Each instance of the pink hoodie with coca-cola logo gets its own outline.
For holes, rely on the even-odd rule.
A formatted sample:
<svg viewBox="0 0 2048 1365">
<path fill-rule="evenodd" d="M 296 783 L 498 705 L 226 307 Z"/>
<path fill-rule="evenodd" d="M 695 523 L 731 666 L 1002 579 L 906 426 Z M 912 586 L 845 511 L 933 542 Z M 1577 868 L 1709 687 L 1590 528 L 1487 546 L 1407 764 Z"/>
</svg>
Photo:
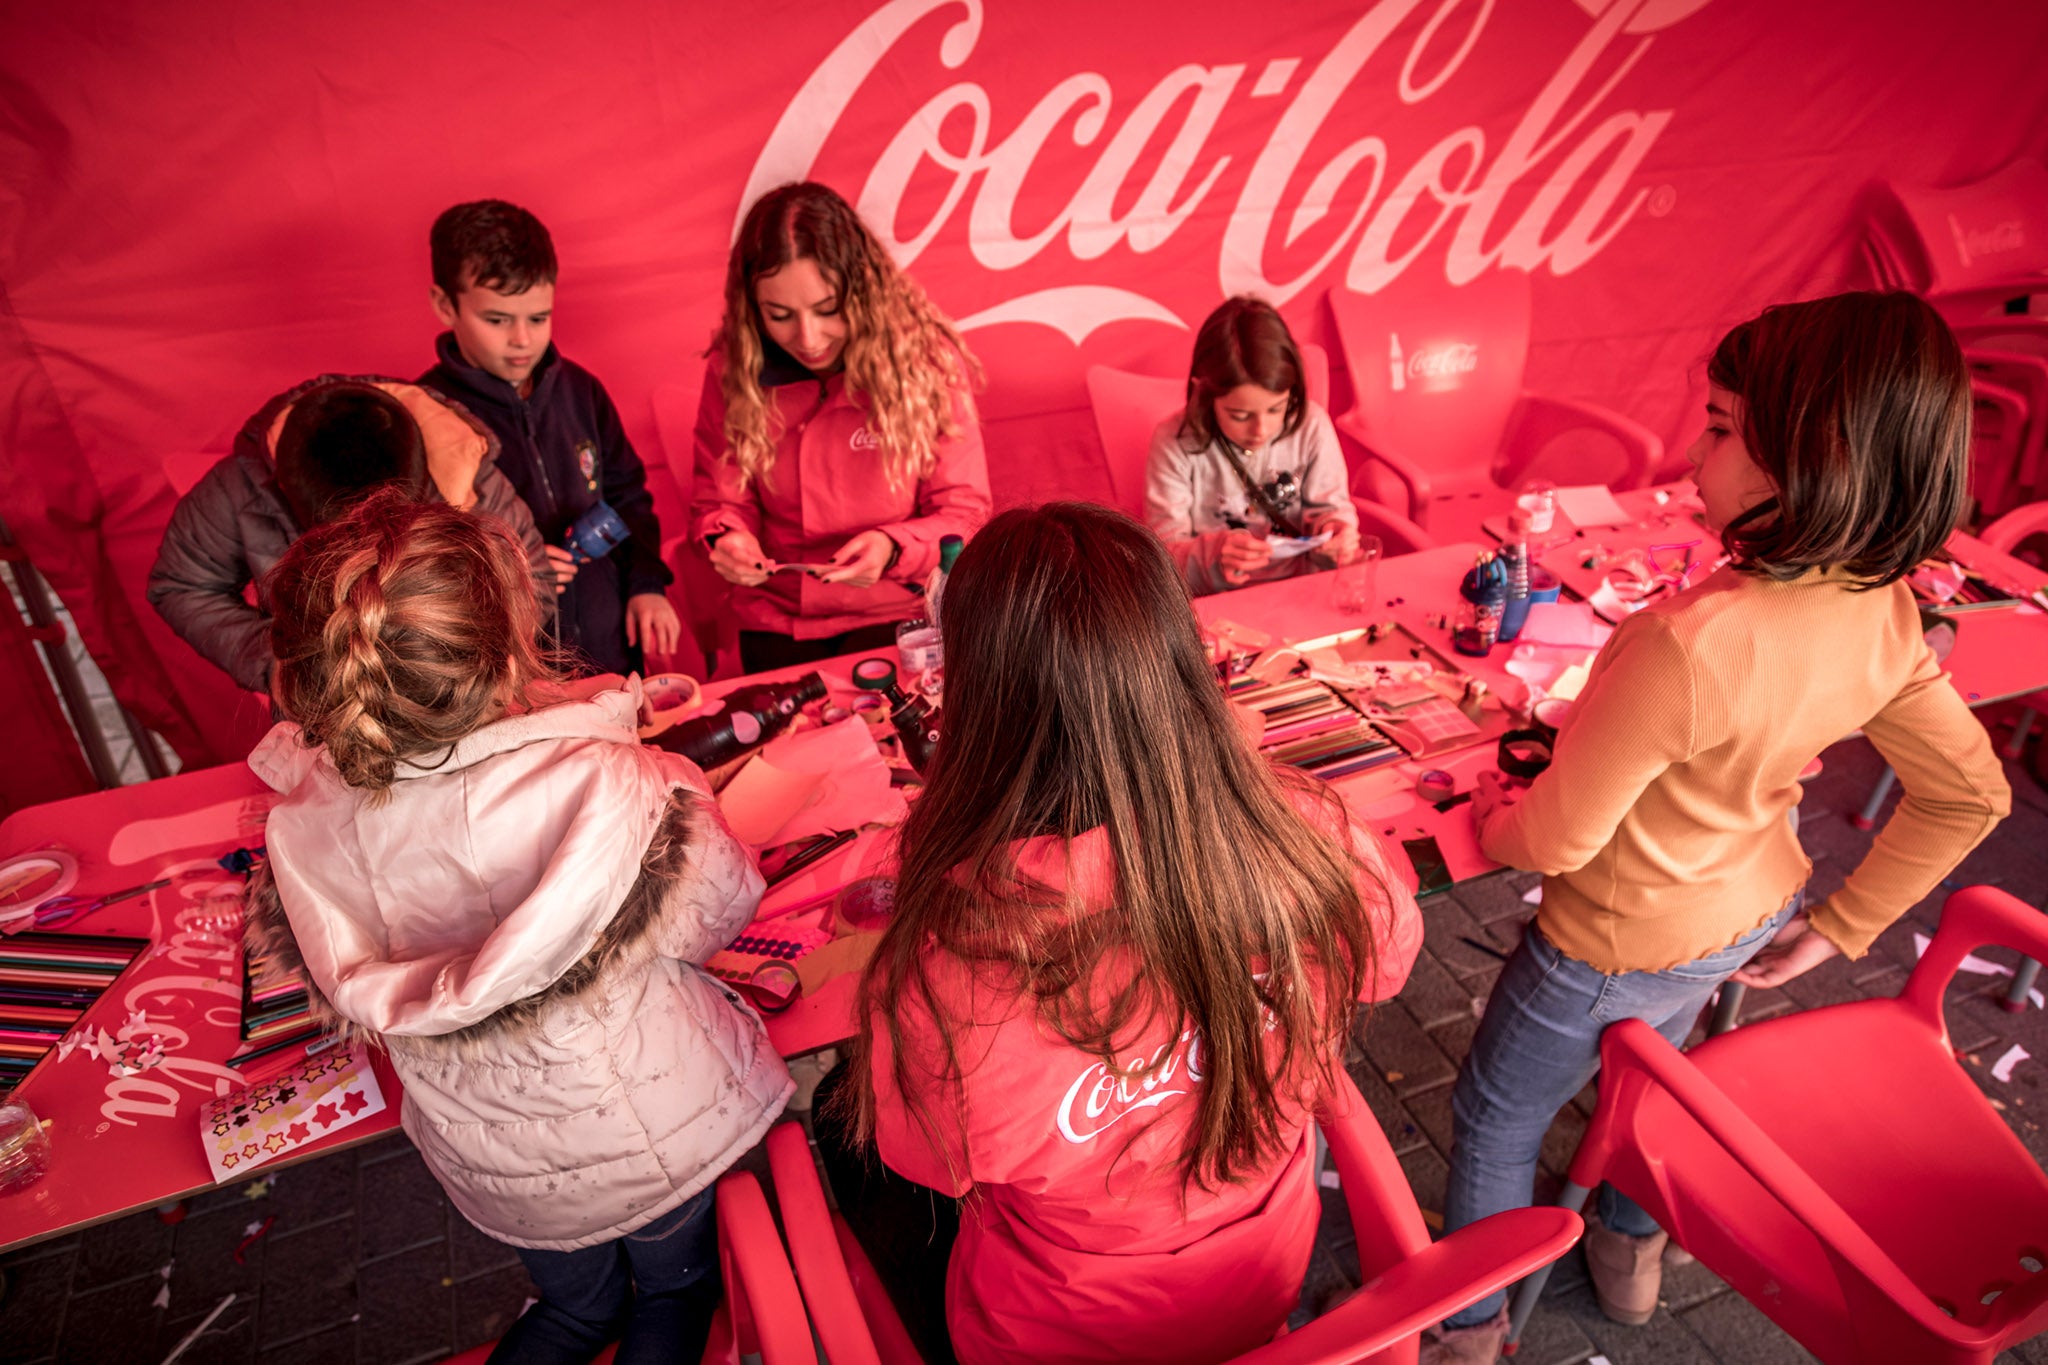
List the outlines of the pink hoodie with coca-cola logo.
<svg viewBox="0 0 2048 1365">
<path fill-rule="evenodd" d="M 876 1031 L 877 1144 L 885 1164 L 909 1178 L 968 1200 L 948 1270 L 947 1317 L 955 1351 L 969 1365 L 1031 1361 L 1199 1362 L 1227 1360 L 1271 1338 L 1296 1305 L 1321 1210 L 1312 1168 L 1313 1139 L 1305 1112 L 1285 1112 L 1286 1155 L 1241 1184 L 1182 1187 L 1178 1165 L 1201 1080 L 1200 1038 L 1161 1028 L 1128 1051 L 1129 1068 L 1163 1063 L 1143 1081 L 1123 1079 L 1040 1024 L 1033 1002 L 955 958 L 939 957 L 930 966 L 958 1055 L 959 1081 L 932 1080 L 917 1096 L 940 1131 L 928 1137 L 895 1088 L 888 1032 Z M 1421 919 L 1412 894 L 1370 831 L 1353 824 L 1350 841 L 1367 865 L 1358 887 L 1372 920 L 1378 967 L 1361 998 L 1390 999 L 1403 985 L 1422 943 Z M 1105 837 L 1097 830 L 1075 841 L 1072 867 L 1062 868 L 1057 840 L 1033 840 L 1018 851 L 1021 868 L 1049 884 L 1079 879 L 1091 904 L 1104 904 L 1114 879 Z M 906 1049 L 918 1058 L 942 1058 L 932 1015 L 905 1000 Z M 1102 966 L 1097 989 L 1113 989 L 1117 963 Z"/>
</svg>

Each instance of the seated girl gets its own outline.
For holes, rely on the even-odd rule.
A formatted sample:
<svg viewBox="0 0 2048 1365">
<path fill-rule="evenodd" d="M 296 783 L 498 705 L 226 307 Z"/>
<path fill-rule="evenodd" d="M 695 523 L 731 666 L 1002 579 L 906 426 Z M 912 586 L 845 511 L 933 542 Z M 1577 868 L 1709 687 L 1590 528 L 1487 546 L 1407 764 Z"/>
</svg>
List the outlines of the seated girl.
<svg viewBox="0 0 2048 1365">
<path fill-rule="evenodd" d="M 971 536 L 990 512 L 987 468 L 971 388 L 977 369 L 955 330 L 893 261 L 849 204 L 826 185 L 804 182 L 771 190 L 749 209 L 730 255 L 723 320 L 714 343 L 696 426 L 692 526 L 714 569 L 731 584 L 744 670 L 752 673 L 893 643 L 893 623 L 922 614 L 921 585 L 937 563 L 943 535 Z"/>
<path fill-rule="evenodd" d="M 765 1134 L 794 1087 L 758 1021 L 698 966 L 749 923 L 763 887 L 752 858 L 727 829 L 699 771 L 685 760 L 638 744 L 634 693 L 587 682 L 568 700 L 535 650 L 538 614 L 524 557 L 502 526 L 386 492 L 296 541 L 273 572 L 273 699 L 287 717 L 251 755 L 250 766 L 283 796 L 267 819 L 268 862 L 251 881 L 248 931 L 253 945 L 302 964 L 319 1015 L 386 1048 L 404 1087 L 403 1127 L 459 1212 L 486 1234 L 516 1248 L 541 1296 L 500 1342 L 492 1361 L 587 1361 L 623 1332 L 619 1362 L 696 1360 L 719 1297 L 712 1182 Z"/>
<path fill-rule="evenodd" d="M 1348 563 L 1359 553 L 1359 524 L 1349 491 L 1346 463 L 1328 413 L 1308 400 L 1301 356 L 1285 323 L 1273 306 L 1249 295 L 1228 300 L 1206 318 L 1195 342 L 1185 408 L 1156 429 L 1147 465 L 1146 521 L 1168 546 L 1192 593 L 1199 596 Z M 1330 538 L 1312 552 L 1277 557 L 1269 537 L 1285 539 L 1325 535 Z"/>
<path fill-rule="evenodd" d="M 1546 874 L 1537 920 L 1498 977 L 1452 1097 L 1454 1127 L 1445 1215 L 1447 1231 L 1530 1201 L 1540 1148 L 1555 1115 L 1598 1070 L 1600 1032 L 1623 1018 L 1643 1019 L 1679 1047 L 1722 982 L 1773 988 L 1837 956 L 1861 957 L 1886 927 L 1935 888 L 2009 810 L 2010 791 L 1985 733 L 1932 656 L 1905 576 L 1945 545 L 1965 508 L 1972 395 L 1957 339 L 1930 305 L 1908 294 L 1855 293 L 1772 308 L 1726 335 L 1709 360 L 1707 426 L 1688 452 L 1707 527 L 1732 561 L 1694 586 L 1627 619 L 1605 646 L 1558 736 L 1552 764 L 1519 799 L 1483 787 L 1473 806 L 1484 851 L 1499 862 Z M 1822 749 L 1859 730 L 1898 772 L 1905 798 L 1845 884 L 1809 906 L 1804 889 L 1813 868 L 1795 830 L 1800 773 Z M 1665 1234 L 1639 1206 L 1607 1187 L 1583 1243 L 1597 1298 L 1609 1318 L 1645 1324 L 1658 1308 Z M 1503 1293 L 1450 1317 L 1421 1352 L 1430 1365 L 1496 1361 L 1508 1325 Z"/>
<path fill-rule="evenodd" d="M 852 1063 L 828 1080 L 821 1145 L 836 1194 L 928 1355 L 970 1361 L 1222 1361 L 1271 1338 L 1296 1304 L 1320 1214 L 1309 1114 L 1343 1062 L 1359 1002 L 1389 998 L 1401 987 L 1420 947 L 1420 913 L 1377 842 L 1321 783 L 1268 765 L 1237 726 L 1205 654 L 1184 585 L 1159 541 L 1126 515 L 1069 502 L 998 515 L 964 551 L 947 585 L 947 719 L 926 788 L 903 831 L 894 915 L 862 980 L 862 1031 Z M 850 1111 L 865 1149 L 831 1120 Z"/>
</svg>

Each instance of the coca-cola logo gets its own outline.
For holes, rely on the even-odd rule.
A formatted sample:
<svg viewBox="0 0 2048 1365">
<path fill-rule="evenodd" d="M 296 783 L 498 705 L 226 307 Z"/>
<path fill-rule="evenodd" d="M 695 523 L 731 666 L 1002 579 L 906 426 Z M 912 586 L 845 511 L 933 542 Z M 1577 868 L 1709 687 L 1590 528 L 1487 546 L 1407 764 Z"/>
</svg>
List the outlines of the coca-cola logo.
<svg viewBox="0 0 2048 1365">
<path fill-rule="evenodd" d="M 1220 294 L 1254 293 L 1283 304 L 1339 266 L 1346 287 L 1373 294 L 1440 244 L 1443 276 L 1457 286 L 1494 267 L 1571 274 L 1596 257 L 1633 219 L 1648 193 L 1630 180 L 1674 114 L 1670 109 L 1603 111 L 1662 29 L 1698 9 L 1706 0 L 1577 0 L 1591 18 L 1586 32 L 1497 145 L 1469 124 L 1420 149 L 1404 144 L 1398 122 L 1355 140 L 1303 177 L 1305 153 L 1344 95 L 1363 78 L 1389 85 L 1402 106 L 1423 105 L 1451 86 L 1485 38 L 1495 6 L 1485 0 L 1437 0 L 1403 52 L 1391 40 L 1430 0 L 1378 0 L 1316 62 L 1274 55 L 1256 69 L 1242 61 L 1177 66 L 1125 108 L 1105 75 L 1081 70 L 1049 88 L 1000 141 L 990 142 L 994 126 L 1013 121 L 981 82 L 967 79 L 935 92 L 874 156 L 856 204 L 902 264 L 910 265 L 964 215 L 966 252 L 992 273 L 1016 269 L 1059 244 L 1080 264 L 1122 247 L 1143 256 L 1185 228 L 1219 186 L 1234 156 L 1209 153 L 1210 139 L 1227 108 L 1240 121 L 1247 101 L 1279 111 L 1227 214 L 1203 213 L 1200 223 L 1222 222 L 1216 266 Z M 938 57 L 947 70 L 965 66 L 981 38 L 985 0 L 888 0 L 853 30 L 806 79 L 777 121 L 749 176 L 739 214 L 772 185 L 808 176 L 849 106 L 915 26 L 940 10 L 960 13 L 939 38 Z M 1126 319 L 1187 326 L 1166 304 L 1122 285 L 1066 284 L 1022 293 L 959 319 L 963 330 L 1006 322 L 1038 322 L 1080 342 L 1102 325 Z M 1028 235 L 1018 236 L 1018 193 L 1057 135 L 1096 158 L 1062 207 Z M 1318 224 L 1348 209 L 1348 216 L 1312 263 L 1291 273 L 1270 263 Z M 914 177 L 935 172 L 946 182 L 938 206 L 921 225 L 905 225 L 902 200 Z M 1151 168 L 1134 195 L 1126 182 L 1141 163 Z"/>
<path fill-rule="evenodd" d="M 1407 369 L 1410 376 L 1416 378 L 1430 378 L 1453 377 L 1473 372 L 1478 365 L 1478 345 L 1471 343 L 1450 343 L 1416 352 L 1408 361 Z"/>
<path fill-rule="evenodd" d="M 1158 1050 L 1151 1058 L 1136 1057 L 1121 1071 L 1098 1059 L 1082 1071 L 1065 1093 L 1056 1115 L 1057 1130 L 1068 1142 L 1082 1145 L 1134 1113 L 1158 1107 L 1187 1092 L 1202 1079 L 1200 1037 L 1192 1028 Z"/>
<path fill-rule="evenodd" d="M 882 446 L 881 437 L 871 428 L 864 424 L 853 433 L 849 443 L 851 448 L 856 451 L 880 450 Z"/>
<path fill-rule="evenodd" d="M 1986 228 L 1967 228 L 1951 213 L 1948 220 L 1961 263 L 1966 268 L 1972 264 L 1973 258 L 2000 254 L 2020 249 L 2026 241 L 2023 221 L 2018 219 L 2006 220 Z"/>
</svg>

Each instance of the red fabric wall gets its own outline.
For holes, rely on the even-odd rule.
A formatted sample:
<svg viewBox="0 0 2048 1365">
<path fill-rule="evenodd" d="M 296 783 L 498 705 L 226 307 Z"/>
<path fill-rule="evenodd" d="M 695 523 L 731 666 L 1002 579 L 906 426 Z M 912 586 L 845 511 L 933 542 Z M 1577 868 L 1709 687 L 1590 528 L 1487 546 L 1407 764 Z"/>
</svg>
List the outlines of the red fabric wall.
<svg viewBox="0 0 2048 1365">
<path fill-rule="evenodd" d="M 166 456 L 224 450 L 234 428 L 269 395 L 317 371 L 416 373 L 431 359 L 425 228 L 447 203 L 494 194 L 532 206 L 553 229 L 563 260 L 556 341 L 607 382 L 650 464 L 663 459 L 650 402 L 664 383 L 692 383 L 717 311 L 725 248 L 742 205 L 760 187 L 807 173 L 834 183 L 869 210 L 989 366 L 987 409 L 1000 499 L 1105 489 L 1080 378 L 1089 363 L 1180 373 L 1195 323 L 1223 294 L 1251 288 L 1275 298 L 1306 337 L 1330 342 L 1325 292 L 1424 275 L 1452 288 L 1492 269 L 1531 269 L 1537 294 L 1531 387 L 1611 404 L 1678 442 L 1690 436 L 1699 358 L 1720 328 L 1772 300 L 1851 284 L 1854 236 L 1875 182 L 1964 183 L 2048 147 L 2048 10 L 2034 0 L 1984 0 L 1956 7 L 1889 0 L 1299 0 L 1284 6 L 1152 0 L 842 0 L 719 6 L 647 0 L 223 7 L 103 2 L 12 8 L 0 25 L 0 510 L 77 613 L 123 699 L 191 759 L 237 755 L 264 718 L 161 626 L 140 595 L 172 497 L 161 471 Z"/>
</svg>

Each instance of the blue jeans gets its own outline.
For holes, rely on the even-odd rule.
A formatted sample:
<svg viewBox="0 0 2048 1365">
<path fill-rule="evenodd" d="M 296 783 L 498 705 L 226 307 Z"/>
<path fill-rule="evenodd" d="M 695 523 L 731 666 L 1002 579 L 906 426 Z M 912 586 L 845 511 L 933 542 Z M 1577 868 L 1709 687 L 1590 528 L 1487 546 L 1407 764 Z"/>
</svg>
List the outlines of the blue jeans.
<svg viewBox="0 0 2048 1365">
<path fill-rule="evenodd" d="M 1453 1093 L 1453 1139 L 1444 1216 L 1446 1234 L 1497 1212 L 1529 1205 L 1543 1138 L 1558 1112 L 1598 1071 L 1600 1034 L 1610 1024 L 1629 1018 L 1642 1019 L 1679 1047 L 1715 990 L 1767 943 L 1803 903 L 1802 890 L 1774 916 L 1727 947 L 1668 970 L 1605 973 L 1560 953 L 1532 924 L 1497 980 Z M 1599 1190 L 1599 1218 L 1611 1230 L 1640 1237 L 1659 1230 L 1647 1212 L 1608 1185 Z M 1496 1316 L 1507 1298 L 1502 1290 L 1445 1320 L 1448 1327 L 1474 1326 Z"/>
<path fill-rule="evenodd" d="M 645 1227 L 607 1243 L 570 1252 L 517 1249 L 541 1297 L 507 1332 L 489 1357 L 490 1365 L 577 1365 L 591 1360 L 611 1341 L 618 1338 L 617 1365 L 671 1364 L 701 1360 L 721 1291 L 715 1211 L 715 1187 L 710 1187 Z"/>
</svg>

